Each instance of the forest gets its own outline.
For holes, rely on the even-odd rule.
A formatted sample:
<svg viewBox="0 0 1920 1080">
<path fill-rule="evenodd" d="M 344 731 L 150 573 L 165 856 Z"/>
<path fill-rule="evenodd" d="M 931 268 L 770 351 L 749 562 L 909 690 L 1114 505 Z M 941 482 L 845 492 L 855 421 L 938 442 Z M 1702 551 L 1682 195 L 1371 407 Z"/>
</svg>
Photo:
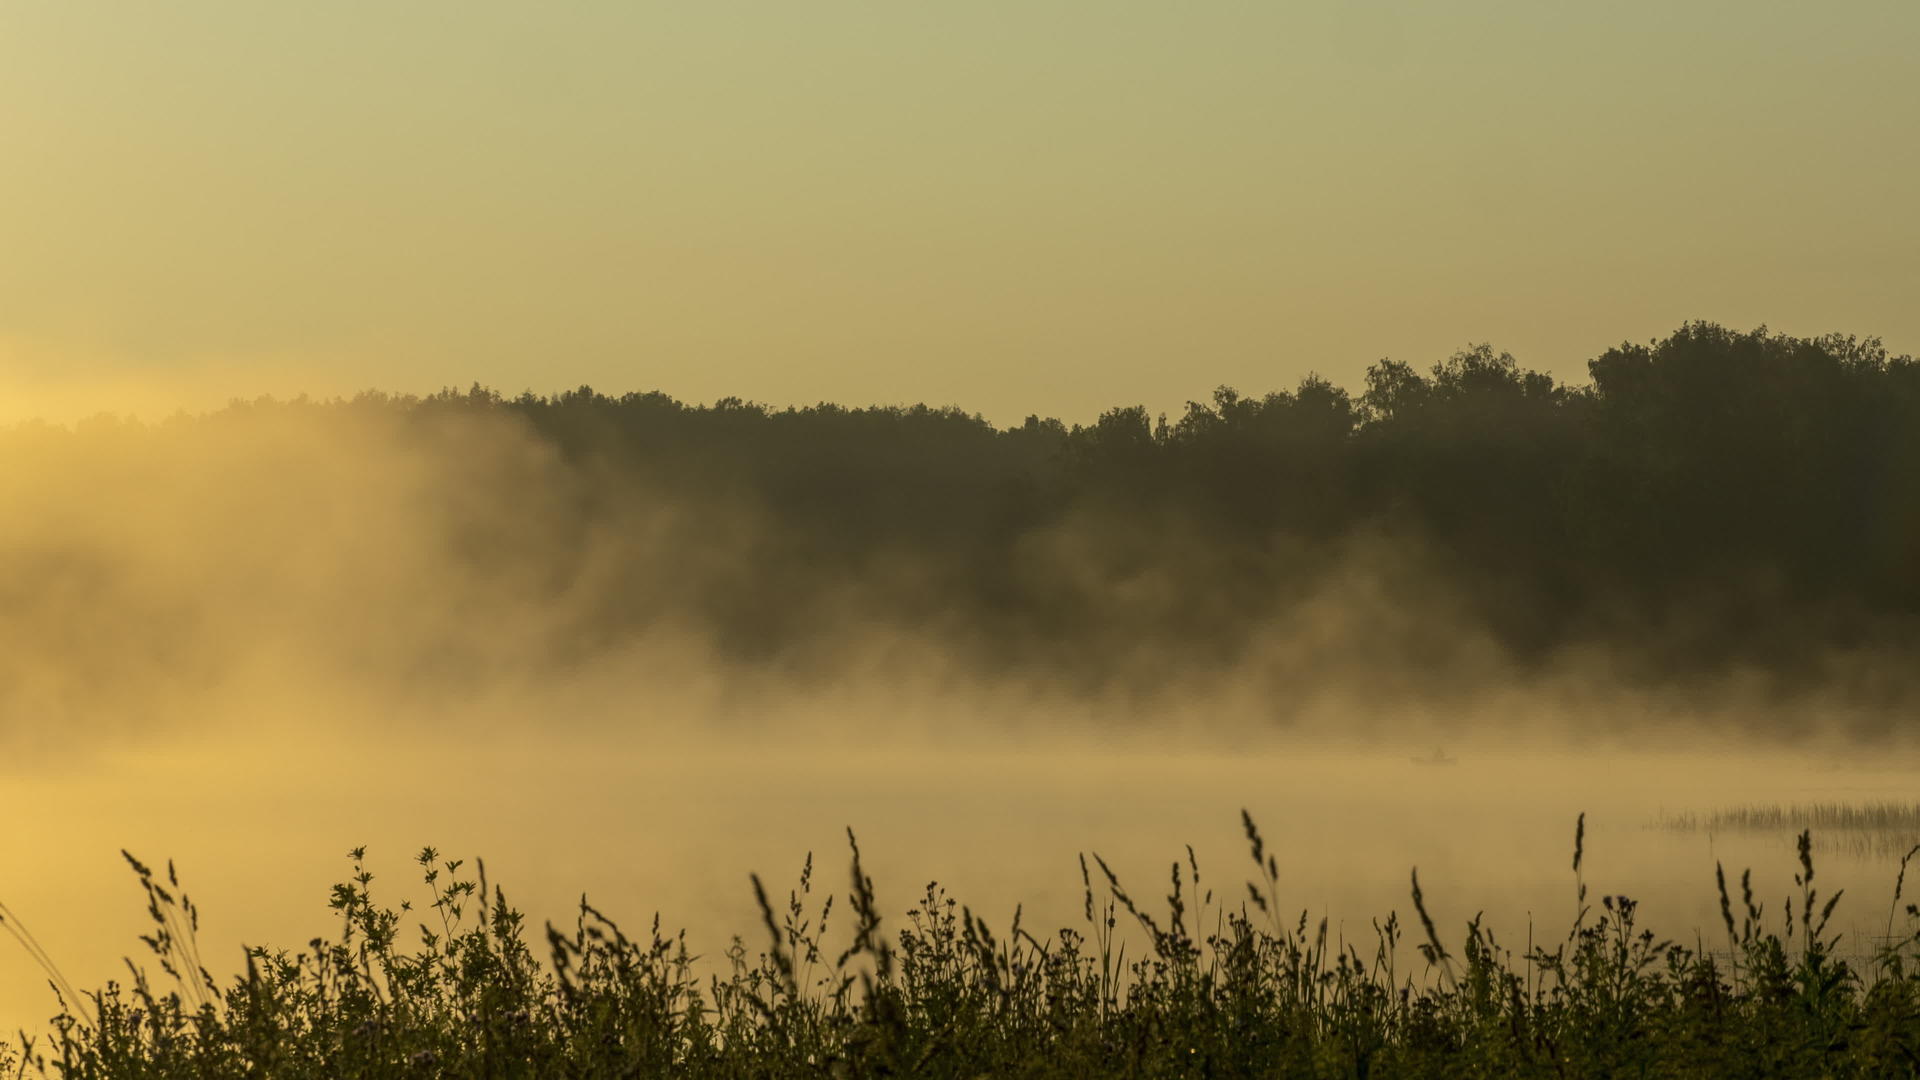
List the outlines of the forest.
<svg viewBox="0 0 1920 1080">
<path fill-rule="evenodd" d="M 1086 425 L 1035 416 L 1003 429 L 957 407 L 767 407 L 736 398 L 691 405 L 657 392 L 611 395 L 589 388 L 512 397 L 479 386 L 421 397 L 368 392 L 349 400 L 236 402 L 220 412 L 143 425 L 104 417 L 69 429 L 27 424 L 0 436 L 13 455 L 188 438 L 251 418 L 378 416 L 428 443 L 473 418 L 527 431 L 551 467 L 519 470 L 479 454 L 434 497 L 457 500 L 463 487 L 484 487 L 540 526 L 464 528 L 452 543 L 476 578 L 512 566 L 574 606 L 548 660 L 607 648 L 664 620 L 697 627 L 721 656 L 807 678 L 828 642 L 852 623 L 913 635 L 977 673 L 1043 673 L 1072 685 L 1148 693 L 1175 677 L 1248 661 L 1264 628 L 1364 562 L 1377 603 L 1468 624 L 1520 672 L 1603 650 L 1610 679 L 1654 685 L 1716 672 L 1753 669 L 1780 683 L 1829 678 L 1834 654 L 1893 656 L 1920 640 L 1920 366 L 1870 338 L 1793 336 L 1694 322 L 1651 344 L 1622 344 L 1589 361 L 1585 385 L 1562 383 L 1486 345 L 1466 349 L 1427 369 L 1383 359 L 1351 390 L 1310 374 L 1291 389 L 1251 395 L 1223 385 L 1176 416 L 1117 406 Z M 1446 666 L 1446 650 L 1427 627 L 1381 643 L 1399 667 Z M 1899 686 L 1856 677 L 1842 692 L 1865 698 L 1898 694 Z M 39 576 L 78 573 L 71 544 Z M 673 525 L 642 509 L 674 506 Z M 685 535 L 662 548 L 663 527 Z"/>
</svg>

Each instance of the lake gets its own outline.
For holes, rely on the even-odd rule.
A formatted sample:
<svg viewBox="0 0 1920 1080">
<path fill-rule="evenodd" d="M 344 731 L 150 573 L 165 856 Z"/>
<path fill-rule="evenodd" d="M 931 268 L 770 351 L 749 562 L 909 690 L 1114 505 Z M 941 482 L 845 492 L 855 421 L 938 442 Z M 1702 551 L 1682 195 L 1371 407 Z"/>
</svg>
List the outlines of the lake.
<svg viewBox="0 0 1920 1080">
<path fill-rule="evenodd" d="M 737 724 L 712 737 L 621 736 L 560 726 L 545 734 L 364 724 L 338 729 L 205 731 L 31 763 L 0 784 L 0 809 L 15 827 L 0 838 L 0 895 L 76 984 L 88 988 L 124 974 L 119 958 L 143 950 L 144 903 L 119 849 L 161 866 L 171 857 L 202 913 L 202 954 L 222 981 L 240 968 L 240 942 L 295 948 L 339 925 L 326 906 L 329 885 L 346 877 L 348 848 L 366 845 L 377 900 L 430 902 L 411 858 L 428 843 L 450 858 L 484 856 L 489 877 L 529 914 L 538 953 L 543 920 L 569 924 L 580 894 L 636 932 L 658 911 L 703 956 L 718 957 L 736 932 L 758 951 L 762 932 L 748 874 L 757 871 L 780 899 L 814 853 L 814 893 L 842 892 L 835 921 L 844 929 L 848 825 L 856 831 L 891 930 L 932 879 L 1003 930 L 1019 903 L 1030 931 L 1083 925 L 1079 853 L 1100 853 L 1140 903 L 1163 912 L 1171 864 L 1192 844 L 1206 890 L 1238 907 L 1253 869 L 1239 817 L 1245 807 L 1278 857 L 1281 909 L 1329 918 L 1330 934 L 1373 947 L 1369 919 L 1397 909 L 1407 922 L 1409 870 L 1417 865 L 1429 909 L 1453 946 L 1465 921 L 1481 911 L 1506 945 L 1562 939 L 1577 910 L 1571 859 L 1576 815 L 1587 813 L 1584 874 L 1592 895 L 1624 893 L 1642 901 L 1642 923 L 1679 940 L 1722 941 L 1713 862 L 1724 861 L 1732 881 L 1748 865 L 1771 918 L 1794 888 L 1795 856 L 1789 835 L 1711 835 L 1650 828 L 1664 814 L 1750 804 L 1911 800 L 1920 787 L 1920 762 L 1909 754 L 1700 746 L 1661 752 L 1459 742 L 1445 749 L 1456 765 L 1415 764 L 1433 745 L 1293 743 L 1282 737 L 938 737 L 775 733 Z M 1898 859 L 1815 834 L 1819 889 L 1848 889 L 1834 922 L 1857 941 L 1884 932 Z M 44 977 L 13 942 L 0 959 L 0 1019 L 34 1027 L 54 1011 Z"/>
</svg>

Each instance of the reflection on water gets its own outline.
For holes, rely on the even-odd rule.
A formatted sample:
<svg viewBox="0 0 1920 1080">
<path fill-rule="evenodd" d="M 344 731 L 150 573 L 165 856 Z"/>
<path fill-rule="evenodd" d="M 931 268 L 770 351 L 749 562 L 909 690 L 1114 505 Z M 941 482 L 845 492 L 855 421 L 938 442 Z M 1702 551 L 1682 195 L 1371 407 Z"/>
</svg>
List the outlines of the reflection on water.
<svg viewBox="0 0 1920 1080">
<path fill-rule="evenodd" d="M 1804 829 L 1821 835 L 1826 850 L 1899 857 L 1920 851 L 1920 804 L 1907 801 L 1866 800 L 1841 802 L 1781 803 L 1716 808 L 1708 812 L 1680 811 L 1663 814 L 1657 825 L 1673 831 L 1726 835 L 1761 834 L 1778 838 L 1795 837 Z"/>
<path fill-rule="evenodd" d="M 753 870 L 782 892 L 815 852 L 815 889 L 844 890 L 845 827 L 854 827 L 893 928 L 930 879 L 998 925 L 1021 903 L 1030 929 L 1079 924 L 1083 904 L 1077 853 L 1098 851 L 1138 899 L 1165 894 L 1170 865 L 1191 843 L 1214 902 L 1239 904 L 1252 869 L 1238 815 L 1250 810 L 1279 861 L 1281 908 L 1328 916 L 1332 935 L 1371 942 L 1370 917 L 1407 909 L 1408 870 L 1417 864 L 1429 908 L 1446 932 L 1482 911 L 1505 943 L 1558 939 L 1577 911 L 1570 853 L 1575 815 L 1588 813 L 1584 874 L 1592 892 L 1640 898 L 1643 923 L 1683 940 L 1720 934 L 1713 862 L 1754 867 L 1756 890 L 1771 915 L 1793 889 L 1793 848 L 1767 832 L 1687 832 L 1648 827 L 1668 815 L 1750 804 L 1876 801 L 1911 795 L 1920 772 L 1903 760 L 1809 762 L 1801 755 L 1535 753 L 1449 746 L 1449 767 L 1417 765 L 1405 746 L 1337 753 L 1275 744 L 1231 749 L 1061 741 L 992 747 L 783 744 L 760 739 L 678 748 L 597 737 L 545 741 L 371 738 L 156 747 L 8 777 L 0 807 L 15 826 L 0 839 L 0 893 L 77 984 L 88 988 L 124 972 L 118 958 L 139 952 L 143 900 L 118 850 L 158 863 L 172 857 L 202 914 L 202 952 L 222 979 L 238 968 L 240 942 L 295 947 L 336 928 L 324 901 L 352 846 L 367 845 L 377 899 L 426 901 L 411 859 L 427 843 L 451 857 L 477 855 L 534 923 L 567 921 L 582 892 L 617 919 L 685 926 L 695 952 L 717 957 L 736 931 L 755 947 L 760 923 L 746 875 Z M 1848 889 L 1834 924 L 1861 940 L 1883 933 L 1898 855 L 1828 844 L 1815 832 L 1822 895 Z M 35 1025 L 52 1011 L 44 978 L 10 942 L 0 969 L 0 1021 Z"/>
</svg>

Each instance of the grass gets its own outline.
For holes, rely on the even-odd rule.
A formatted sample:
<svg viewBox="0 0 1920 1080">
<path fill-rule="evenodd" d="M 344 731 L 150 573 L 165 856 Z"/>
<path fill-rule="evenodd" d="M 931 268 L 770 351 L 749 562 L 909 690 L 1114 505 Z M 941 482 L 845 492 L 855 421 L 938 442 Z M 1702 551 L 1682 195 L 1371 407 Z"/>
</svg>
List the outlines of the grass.
<svg viewBox="0 0 1920 1080">
<path fill-rule="evenodd" d="M 1810 829 L 1821 834 L 1824 842 L 1858 855 L 1898 855 L 1920 842 L 1920 803 L 1877 801 L 1862 803 L 1834 802 L 1754 805 L 1725 808 L 1704 813 L 1686 812 L 1663 814 L 1654 825 L 1671 831 L 1725 833 L 1771 833 L 1785 838 Z"/>
<path fill-rule="evenodd" d="M 51 1029 L 1 1050 L 7 1075 L 90 1077 L 747 1077 L 751 1076 L 1580 1077 L 1646 1076 L 1879 1077 L 1920 1074 L 1920 907 L 1901 903 L 1910 855 L 1902 861 L 1884 945 L 1863 965 L 1840 958 L 1828 924 L 1841 897 L 1818 892 L 1809 833 L 1798 836 L 1797 898 L 1771 917 L 1754 901 L 1750 872 L 1733 889 L 1719 872 L 1725 947 L 1669 942 L 1640 927 L 1636 902 L 1611 894 L 1590 905 L 1583 873 L 1584 815 L 1576 830 L 1573 872 L 1580 913 L 1562 939 L 1516 952 L 1476 919 L 1452 933 L 1430 918 L 1416 871 L 1409 880 L 1414 920 L 1377 919 L 1369 947 L 1329 941 L 1326 921 L 1284 917 L 1274 901 L 1282 860 L 1243 814 L 1253 869 L 1216 889 L 1189 850 L 1171 865 L 1161 902 L 1143 903 L 1096 854 L 1082 860 L 1083 924 L 1039 937 L 1016 916 L 997 930 L 932 883 L 896 928 L 883 917 L 851 832 L 846 891 L 816 896 L 812 857 L 783 901 L 753 878 L 763 920 L 757 949 L 737 938 L 718 963 L 696 962 L 679 933 L 629 933 L 583 899 L 572 926 L 534 933 L 481 866 L 419 852 L 423 907 L 379 902 L 360 850 L 330 898 L 336 927 L 299 950 L 248 948 L 244 973 L 222 985 L 200 964 L 196 910 L 174 875 L 127 858 L 148 899 L 147 965 L 130 964 L 128 981 L 76 993 L 8 911 L 5 925 L 52 975 L 62 1010 Z"/>
</svg>

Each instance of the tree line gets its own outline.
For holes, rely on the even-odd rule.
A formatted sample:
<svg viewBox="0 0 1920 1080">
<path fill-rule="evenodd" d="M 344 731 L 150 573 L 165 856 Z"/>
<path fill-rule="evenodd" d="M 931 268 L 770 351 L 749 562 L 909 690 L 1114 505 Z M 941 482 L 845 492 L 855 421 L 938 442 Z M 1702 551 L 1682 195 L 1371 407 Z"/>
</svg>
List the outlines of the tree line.
<svg viewBox="0 0 1920 1080">
<path fill-rule="evenodd" d="M 850 610 L 871 624 L 914 631 L 984 670 L 1044 670 L 1095 683 L 1247 658 L 1267 627 L 1370 559 L 1381 565 L 1376 605 L 1413 611 L 1442 602 L 1524 668 L 1596 644 L 1614 651 L 1624 677 L 1655 679 L 1742 666 L 1814 673 L 1835 650 L 1905 650 L 1920 631 L 1920 366 L 1871 339 L 1835 335 L 1810 339 L 1695 322 L 1649 344 L 1620 344 L 1590 361 L 1588 383 L 1565 384 L 1483 344 L 1424 369 L 1390 359 L 1372 365 L 1357 392 L 1313 375 L 1258 397 L 1224 386 L 1172 416 L 1119 406 L 1082 425 L 1034 416 L 1005 428 L 954 407 L 768 407 L 735 398 L 693 405 L 659 393 L 502 394 L 480 387 L 417 398 L 369 394 L 317 408 L 383 411 L 427 431 L 440 418 L 480 415 L 511 420 L 553 453 L 571 479 L 562 500 L 578 545 L 630 526 L 637 503 L 709 508 L 700 528 L 730 553 L 663 585 L 659 559 L 596 578 L 592 615 L 576 627 L 579 648 L 602 647 L 663 616 L 694 617 L 724 653 L 758 664 L 786 662 L 838 633 Z M 546 560 L 560 589 L 575 553 L 566 544 L 519 548 L 476 535 L 470 546 L 477 573 L 490 561 Z M 1422 663 L 1419 642 L 1400 642 L 1406 663 Z"/>
</svg>

